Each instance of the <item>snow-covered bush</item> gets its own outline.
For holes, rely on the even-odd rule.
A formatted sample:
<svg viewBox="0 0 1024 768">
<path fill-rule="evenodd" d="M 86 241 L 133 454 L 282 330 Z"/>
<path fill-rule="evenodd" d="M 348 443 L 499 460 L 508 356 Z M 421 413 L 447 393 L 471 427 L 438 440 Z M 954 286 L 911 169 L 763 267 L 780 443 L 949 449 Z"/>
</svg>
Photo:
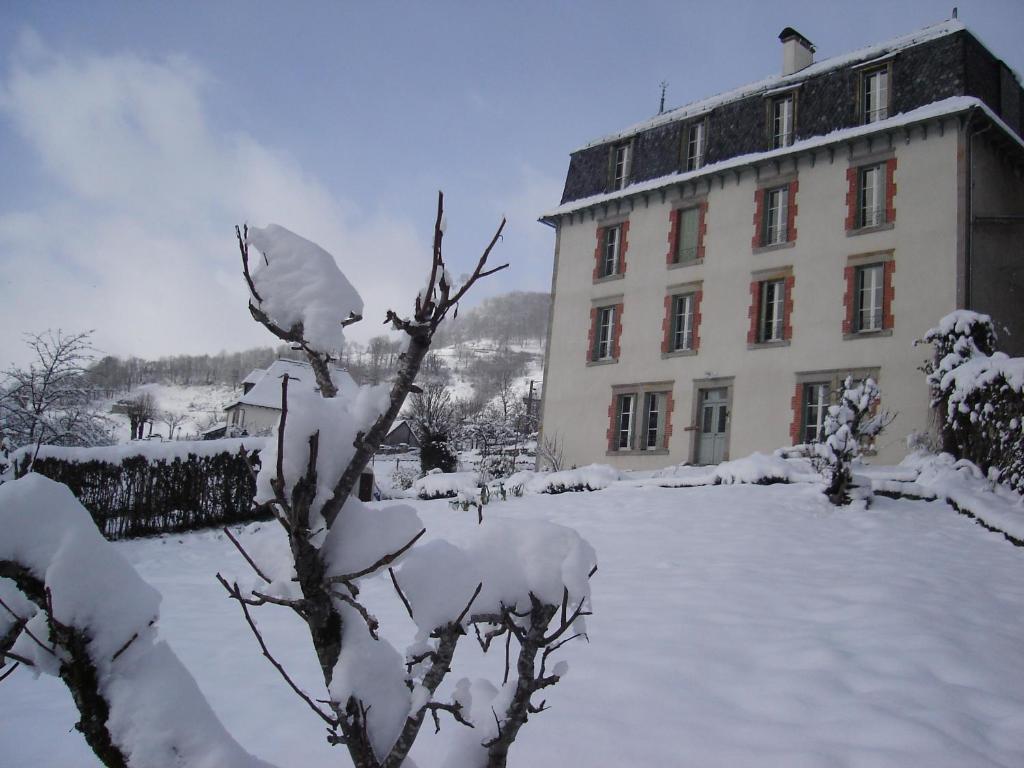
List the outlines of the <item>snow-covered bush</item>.
<svg viewBox="0 0 1024 768">
<path fill-rule="evenodd" d="M 606 488 L 621 478 L 621 473 L 615 468 L 608 465 L 594 464 L 578 468 L 548 473 L 536 473 L 526 484 L 526 490 L 531 493 L 558 494 L 569 492 L 596 491 Z"/>
<path fill-rule="evenodd" d="M 893 420 L 889 414 L 878 409 L 880 394 L 877 384 L 870 378 L 855 383 L 851 376 L 846 376 L 838 404 L 829 406 L 827 415 L 824 420 L 821 441 L 808 445 L 808 451 L 815 465 L 826 477 L 825 493 L 834 504 L 841 505 L 849 503 L 854 485 L 853 462 L 861 456 L 863 450 L 871 446 L 876 436 Z"/>
<path fill-rule="evenodd" d="M 474 472 L 461 472 L 445 473 L 438 470 L 432 470 L 422 477 L 414 481 L 409 490 L 408 495 L 412 497 L 427 500 L 446 498 L 454 498 L 463 493 L 475 494 L 479 486 L 478 475 Z"/>
<path fill-rule="evenodd" d="M 965 310 L 958 310 L 944 317 L 922 340 L 934 346 L 934 358 L 925 368 L 939 425 L 942 448 L 957 457 L 971 461 L 987 472 L 995 467 L 1003 481 L 1018 489 L 1024 489 L 1024 358 L 1012 358 L 995 350 L 996 336 L 989 316 Z"/>
<path fill-rule="evenodd" d="M 66 487 L 36 473 L 0 486 L 0 621 L 0 651 L 36 673 L 60 677 L 72 693 L 81 717 L 76 726 L 104 765 L 155 768 L 172 765 L 253 768 L 266 765 L 241 748 L 223 727 L 190 674 L 157 632 L 160 594 L 143 581 L 118 550 L 101 536 L 88 513 Z"/>
</svg>

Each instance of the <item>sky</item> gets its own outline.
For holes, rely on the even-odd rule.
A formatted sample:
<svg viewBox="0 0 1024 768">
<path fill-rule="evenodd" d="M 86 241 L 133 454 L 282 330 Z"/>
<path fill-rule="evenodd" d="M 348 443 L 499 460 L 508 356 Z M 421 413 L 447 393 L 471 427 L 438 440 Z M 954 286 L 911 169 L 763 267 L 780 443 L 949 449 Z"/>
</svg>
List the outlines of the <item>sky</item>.
<svg viewBox="0 0 1024 768">
<path fill-rule="evenodd" d="M 571 150 L 657 113 L 661 82 L 666 80 L 668 109 L 774 74 L 781 68 L 780 29 L 792 25 L 816 44 L 816 61 L 948 19 L 953 1 L 771 2 L 604 2 L 291 2 L 78 2 L 6 0 L 0 4 L 0 302 L 4 315 L 0 367 L 28 362 L 22 334 L 50 329 L 91 330 L 100 353 L 151 357 L 236 350 L 277 342 L 249 317 L 233 226 L 279 223 L 328 249 L 366 301 L 366 320 L 348 329 L 347 338 L 361 342 L 382 332 L 387 308 L 406 315 L 427 275 L 437 192 L 446 192 L 446 260 L 454 276 L 470 270 L 503 216 L 509 222 L 491 260 L 511 267 L 474 287 L 467 306 L 506 290 L 549 290 L 555 234 L 536 219 L 559 202 Z M 959 3 L 959 18 L 1018 73 L 1024 71 L 1024 1 L 977 0 Z"/>
</svg>

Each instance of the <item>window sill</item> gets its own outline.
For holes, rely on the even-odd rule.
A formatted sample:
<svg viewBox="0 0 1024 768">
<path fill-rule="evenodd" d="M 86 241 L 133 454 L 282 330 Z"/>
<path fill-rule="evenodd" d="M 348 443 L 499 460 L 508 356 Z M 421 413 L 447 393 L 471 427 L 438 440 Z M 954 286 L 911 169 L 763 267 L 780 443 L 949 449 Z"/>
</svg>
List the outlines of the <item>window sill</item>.
<svg viewBox="0 0 1024 768">
<path fill-rule="evenodd" d="M 846 236 L 851 237 L 885 231 L 892 230 L 894 227 L 894 222 L 888 222 L 883 224 L 869 227 L 862 227 L 850 230 L 846 230 Z"/>
<path fill-rule="evenodd" d="M 750 350 L 768 349 L 773 348 L 786 347 L 790 346 L 791 342 L 788 338 L 783 340 L 764 342 L 760 342 L 752 344 L 748 344 L 746 349 Z"/>
<path fill-rule="evenodd" d="M 660 448 L 658 449 L 640 450 L 632 449 L 610 450 L 605 451 L 607 456 L 660 456 L 669 455 L 668 448 Z"/>
<path fill-rule="evenodd" d="M 700 265 L 704 263 L 704 258 L 698 258 L 685 261 L 672 262 L 667 264 L 667 269 L 677 269 Z"/>
<path fill-rule="evenodd" d="M 677 350 L 669 352 L 665 352 L 661 353 L 662 359 L 696 356 L 698 353 L 698 349 L 686 349 L 684 350 Z"/>
<path fill-rule="evenodd" d="M 618 358 L 608 358 L 610 359 L 592 360 L 586 363 L 587 367 L 594 367 L 613 364 L 618 364 Z"/>
<path fill-rule="evenodd" d="M 594 278 L 592 283 L 597 284 L 619 280 L 624 278 L 624 272 L 620 272 L 615 274 L 602 277 Z"/>
<path fill-rule="evenodd" d="M 862 331 L 843 334 L 843 340 L 852 340 L 883 337 L 891 337 L 893 334 L 893 328 L 885 328 L 885 329 Z"/>
<path fill-rule="evenodd" d="M 795 239 L 781 243 L 753 247 L 752 252 L 755 254 L 787 249 L 795 246 Z"/>
</svg>

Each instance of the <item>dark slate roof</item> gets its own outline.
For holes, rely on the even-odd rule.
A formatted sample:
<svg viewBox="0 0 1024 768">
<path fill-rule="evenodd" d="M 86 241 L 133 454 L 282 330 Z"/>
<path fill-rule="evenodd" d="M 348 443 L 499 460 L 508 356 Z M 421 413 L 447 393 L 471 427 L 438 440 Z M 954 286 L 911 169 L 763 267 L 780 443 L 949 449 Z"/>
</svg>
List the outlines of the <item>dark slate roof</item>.
<svg viewBox="0 0 1024 768">
<path fill-rule="evenodd" d="M 861 68 L 875 62 L 892 62 L 892 114 L 907 113 L 929 104 L 958 96 L 973 96 L 982 100 L 1019 135 L 1024 135 L 1021 104 L 1024 98 L 1017 76 L 1002 62 L 995 58 L 959 21 L 950 20 L 899 38 L 818 62 L 791 75 L 771 77 L 726 93 L 680 107 L 584 146 L 572 153 L 562 198 L 562 204 L 608 192 L 609 147 L 628 139 L 634 145 L 630 184 L 657 179 L 680 171 L 684 138 L 688 126 L 697 119 L 708 121 L 705 165 L 769 149 L 765 96 L 788 90 L 797 92 L 796 142 L 861 124 L 857 108 Z"/>
</svg>

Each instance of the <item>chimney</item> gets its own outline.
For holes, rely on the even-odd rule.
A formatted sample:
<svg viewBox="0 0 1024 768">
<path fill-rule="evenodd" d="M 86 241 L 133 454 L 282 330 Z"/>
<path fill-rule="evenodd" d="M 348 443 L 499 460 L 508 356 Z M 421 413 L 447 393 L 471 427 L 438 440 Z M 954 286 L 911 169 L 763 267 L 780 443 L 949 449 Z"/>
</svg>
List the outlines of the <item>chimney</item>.
<svg viewBox="0 0 1024 768">
<path fill-rule="evenodd" d="M 780 33 L 779 38 L 783 45 L 783 68 L 782 75 L 787 76 L 808 67 L 813 61 L 814 46 L 808 39 L 791 27 L 787 27 Z"/>
</svg>

